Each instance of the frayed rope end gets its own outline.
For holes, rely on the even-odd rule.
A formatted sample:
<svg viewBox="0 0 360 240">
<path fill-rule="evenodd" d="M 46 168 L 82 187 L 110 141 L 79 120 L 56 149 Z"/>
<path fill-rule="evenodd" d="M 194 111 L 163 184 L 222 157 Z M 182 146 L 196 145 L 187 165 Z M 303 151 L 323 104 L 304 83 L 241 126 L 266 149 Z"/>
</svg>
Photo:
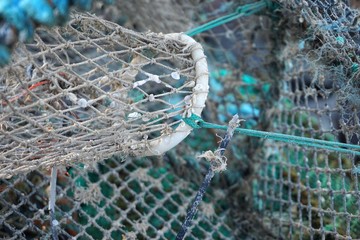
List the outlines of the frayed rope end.
<svg viewBox="0 0 360 240">
<path fill-rule="evenodd" d="M 209 150 L 202 154 L 197 157 L 200 158 L 204 158 L 210 163 L 211 167 L 211 169 L 215 172 L 221 172 L 226 170 L 227 164 L 227 159 L 226 157 L 221 155 L 221 150 L 223 149 L 219 149 L 214 152 L 210 150 Z"/>
</svg>

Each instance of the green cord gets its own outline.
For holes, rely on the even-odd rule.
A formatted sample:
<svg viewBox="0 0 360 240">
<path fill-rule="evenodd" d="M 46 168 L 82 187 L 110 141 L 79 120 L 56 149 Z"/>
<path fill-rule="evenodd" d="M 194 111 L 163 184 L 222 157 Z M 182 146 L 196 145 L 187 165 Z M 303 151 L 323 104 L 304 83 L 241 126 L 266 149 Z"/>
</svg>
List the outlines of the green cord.
<svg viewBox="0 0 360 240">
<path fill-rule="evenodd" d="M 247 4 L 243 6 L 238 7 L 235 12 L 216 19 L 188 31 L 185 33 L 189 36 L 193 36 L 195 35 L 216 27 L 234 20 L 244 16 L 249 16 L 258 12 L 267 7 L 268 7 L 272 8 L 273 4 L 270 0 L 262 0 L 260 1 L 255 3 Z"/>
<path fill-rule="evenodd" d="M 277 133 L 240 128 L 236 128 L 235 131 L 241 134 L 249 136 L 256 137 L 278 141 L 293 144 L 329 150 L 344 153 L 351 154 L 360 155 L 360 151 L 355 151 L 360 150 L 360 146 L 356 145 L 329 141 L 309 138 Z M 220 125 L 206 122 L 200 117 L 194 114 L 187 118 L 183 118 L 183 121 L 190 126 L 195 129 L 206 128 L 227 130 L 227 126 Z M 352 149 L 357 149 L 353 151 Z"/>
</svg>

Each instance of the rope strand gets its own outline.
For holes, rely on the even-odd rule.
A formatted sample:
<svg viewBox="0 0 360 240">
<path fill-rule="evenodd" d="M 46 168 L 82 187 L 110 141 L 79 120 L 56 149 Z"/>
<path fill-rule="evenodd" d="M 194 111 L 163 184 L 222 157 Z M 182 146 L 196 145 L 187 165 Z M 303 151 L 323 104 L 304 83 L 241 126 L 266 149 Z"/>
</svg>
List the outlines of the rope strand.
<svg viewBox="0 0 360 240">
<path fill-rule="evenodd" d="M 329 141 L 310 138 L 277 133 L 248 129 L 240 128 L 236 128 L 235 131 L 241 134 L 249 136 L 256 137 L 278 141 L 286 143 L 317 148 L 349 154 L 360 155 L 360 146 L 358 145 L 349 144 Z M 227 130 L 227 126 L 220 125 L 204 121 L 202 118 L 194 114 L 187 118 L 183 118 L 183 121 L 190 126 L 195 129 L 205 128 L 214 129 L 218 129 Z"/>
<path fill-rule="evenodd" d="M 267 7 L 272 7 L 273 3 L 271 1 L 267 0 L 261 0 L 261 1 L 244 5 L 239 7 L 232 13 L 219 18 L 192 29 L 186 32 L 187 35 L 192 36 L 196 35 L 203 32 L 224 24 L 237 19 L 244 16 L 249 16 L 254 14 L 266 8 Z"/>
<path fill-rule="evenodd" d="M 184 223 L 182 224 L 181 228 L 176 237 L 176 240 L 182 240 L 185 236 L 188 229 L 191 225 L 192 220 L 196 214 L 198 206 L 202 200 L 203 196 L 211 181 L 215 174 L 217 167 L 215 162 L 210 161 L 209 169 L 196 195 L 195 199 L 190 208 L 186 216 Z M 229 123 L 229 126 L 227 127 L 227 131 L 223 139 L 222 139 L 216 152 L 219 157 L 223 157 L 225 151 L 233 135 L 236 128 L 239 124 L 240 120 L 236 114 Z M 220 172 L 223 169 L 219 169 Z"/>
</svg>

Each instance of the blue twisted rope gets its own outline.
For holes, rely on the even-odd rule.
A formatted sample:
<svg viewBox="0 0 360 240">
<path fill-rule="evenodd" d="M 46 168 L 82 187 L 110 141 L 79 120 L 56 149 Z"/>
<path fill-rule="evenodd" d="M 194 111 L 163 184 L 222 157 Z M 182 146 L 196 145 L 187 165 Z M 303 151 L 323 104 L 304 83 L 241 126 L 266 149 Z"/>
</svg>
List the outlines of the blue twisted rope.
<svg viewBox="0 0 360 240">
<path fill-rule="evenodd" d="M 69 10 L 71 6 L 87 11 L 91 9 L 93 0 L 54 0 L 50 1 L 46 0 L 0 0 L 0 67 L 6 64 L 10 61 L 11 49 L 17 41 L 30 41 L 33 37 L 35 27 L 41 25 L 50 26 L 61 25 L 65 23 L 69 16 Z M 103 0 L 107 3 L 111 3 L 111 0 Z"/>
</svg>

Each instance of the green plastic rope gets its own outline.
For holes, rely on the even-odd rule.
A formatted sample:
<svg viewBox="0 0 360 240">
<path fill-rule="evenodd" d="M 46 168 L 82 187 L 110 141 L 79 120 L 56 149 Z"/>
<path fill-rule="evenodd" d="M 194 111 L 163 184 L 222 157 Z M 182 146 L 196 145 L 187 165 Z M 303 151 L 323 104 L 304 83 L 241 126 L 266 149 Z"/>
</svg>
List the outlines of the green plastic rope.
<svg viewBox="0 0 360 240">
<path fill-rule="evenodd" d="M 272 8 L 274 4 L 269 0 L 261 0 L 261 1 L 254 3 L 244 5 L 237 8 L 235 12 L 216 19 L 214 20 L 197 27 L 186 32 L 187 35 L 192 36 L 203 32 L 213 28 L 229 22 L 244 16 L 249 16 L 258 12 L 262 10 L 267 7 L 271 7 Z"/>
<path fill-rule="evenodd" d="M 356 145 L 329 141 L 309 138 L 277 133 L 262 131 L 240 128 L 236 128 L 235 131 L 241 134 L 249 136 L 256 137 L 278 141 L 298 145 L 311 147 L 329 150 L 338 152 L 343 153 L 351 154 L 360 155 L 360 146 Z M 205 121 L 200 117 L 194 114 L 187 118 L 183 118 L 183 121 L 191 127 L 195 129 L 206 128 L 227 130 L 228 127 L 226 126 L 210 123 Z"/>
</svg>

